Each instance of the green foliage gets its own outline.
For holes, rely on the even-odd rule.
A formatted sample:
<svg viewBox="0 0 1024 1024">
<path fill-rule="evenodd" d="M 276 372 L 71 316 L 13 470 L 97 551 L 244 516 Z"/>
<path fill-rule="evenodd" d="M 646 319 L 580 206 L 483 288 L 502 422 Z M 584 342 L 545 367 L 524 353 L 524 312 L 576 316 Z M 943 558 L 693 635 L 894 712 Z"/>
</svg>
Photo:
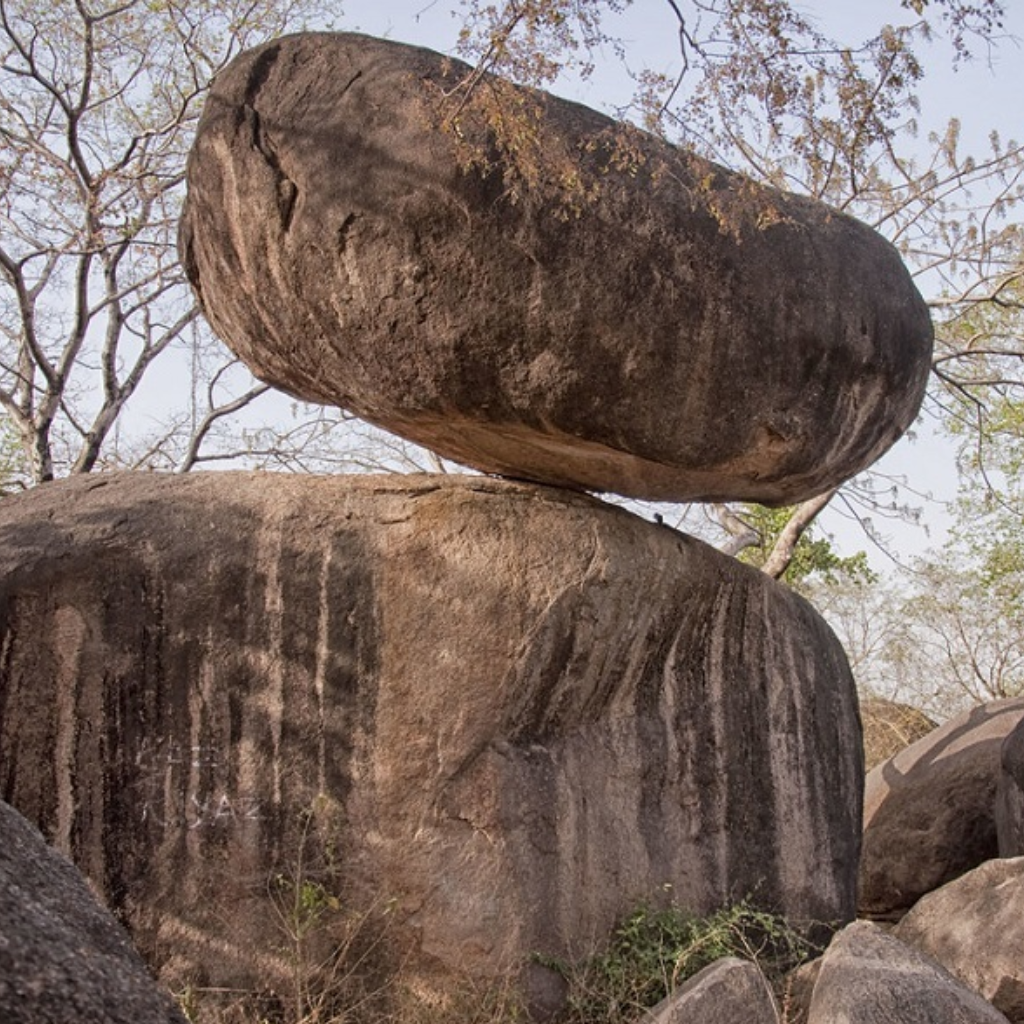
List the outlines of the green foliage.
<svg viewBox="0 0 1024 1024">
<path fill-rule="evenodd" d="M 563 1018 L 564 1024 L 616 1024 L 638 1020 L 641 1011 L 657 1004 L 681 983 L 718 959 L 733 955 L 755 962 L 774 985 L 790 970 L 814 956 L 818 951 L 780 917 L 758 909 L 745 901 L 701 919 L 674 907 L 659 910 L 643 904 L 615 930 L 607 950 L 580 964 L 547 963 L 565 977 L 570 987 L 569 1006 Z"/>
<path fill-rule="evenodd" d="M 793 551 L 793 555 L 782 577 L 783 581 L 797 589 L 811 581 L 834 583 L 842 580 L 874 582 L 876 577 L 868 565 L 866 553 L 862 551 L 850 556 L 842 556 L 837 553 L 828 537 L 820 535 L 812 524 L 801 536 Z M 739 518 L 758 535 L 758 543 L 742 551 L 739 556 L 740 560 L 760 569 L 769 558 L 795 510 L 791 507 L 771 508 L 755 504 L 745 504 Z"/>
<path fill-rule="evenodd" d="M 276 874 L 273 881 L 272 895 L 277 906 L 284 932 L 292 943 L 299 943 L 317 927 L 328 913 L 342 911 L 342 905 L 338 897 L 330 893 L 322 883 L 308 878 L 296 878 L 283 874 Z"/>
</svg>

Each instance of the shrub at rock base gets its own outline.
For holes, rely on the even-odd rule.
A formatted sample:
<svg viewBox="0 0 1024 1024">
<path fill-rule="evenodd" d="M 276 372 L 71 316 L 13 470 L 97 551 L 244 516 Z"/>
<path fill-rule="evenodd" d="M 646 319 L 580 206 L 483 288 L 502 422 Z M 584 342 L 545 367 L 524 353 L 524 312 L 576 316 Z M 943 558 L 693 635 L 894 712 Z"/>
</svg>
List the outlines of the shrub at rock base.
<svg viewBox="0 0 1024 1024">
<path fill-rule="evenodd" d="M 641 1019 L 642 1011 L 660 1004 L 687 980 L 724 958 L 738 958 L 755 964 L 768 983 L 780 989 L 786 973 L 816 954 L 817 949 L 785 920 L 743 902 L 701 919 L 672 908 L 656 910 L 643 906 L 618 926 L 605 952 L 574 965 L 554 964 L 568 981 L 568 1010 L 560 1020 L 567 1024 L 631 1024 Z"/>
</svg>

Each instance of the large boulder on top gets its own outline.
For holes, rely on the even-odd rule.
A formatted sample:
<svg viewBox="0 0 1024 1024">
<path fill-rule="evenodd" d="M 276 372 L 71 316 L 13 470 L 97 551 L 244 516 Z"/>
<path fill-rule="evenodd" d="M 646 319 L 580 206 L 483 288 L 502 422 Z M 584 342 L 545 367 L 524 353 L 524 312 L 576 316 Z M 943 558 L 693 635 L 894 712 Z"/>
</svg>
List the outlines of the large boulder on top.
<svg viewBox="0 0 1024 1024">
<path fill-rule="evenodd" d="M 797 922 L 847 921 L 853 913 L 863 774 L 855 690 L 842 648 L 814 609 L 786 588 L 693 539 L 580 494 L 475 477 L 306 478 L 260 474 L 125 475 L 50 483 L 0 504 L 0 791 L 75 860 L 128 922 L 140 947 L 170 983 L 230 987 L 283 984 L 293 969 L 269 899 L 308 879 L 324 894 L 321 909 L 387 910 L 385 941 L 404 964 L 490 976 L 532 952 L 558 956 L 589 949 L 641 900 L 671 899 L 699 914 L 746 895 Z"/>
<path fill-rule="evenodd" d="M 1002 742 L 1024 717 L 1024 698 L 1012 698 L 972 708 L 934 730 L 870 772 L 865 783 L 864 834 L 859 877 L 858 913 L 862 916 L 898 920 L 920 897 L 998 855 L 995 806 Z"/>
<path fill-rule="evenodd" d="M 929 373 L 932 334 L 928 312 L 894 248 L 868 227 L 811 200 L 770 189 L 574 104 L 544 94 L 520 93 L 521 102 L 542 105 L 536 150 L 515 163 L 464 113 L 457 131 L 444 131 L 444 94 L 467 68 L 429 51 L 357 35 L 303 33 L 246 52 L 216 77 L 188 167 L 189 193 L 180 236 L 182 259 L 211 324 L 260 378 L 304 399 L 333 404 L 477 469 L 519 478 L 654 499 L 744 499 L 787 504 L 820 493 L 874 462 L 914 420 Z M 528 174 L 516 201 L 507 194 L 517 173 Z M 480 152 L 490 164 L 487 174 L 466 163 Z"/>
<path fill-rule="evenodd" d="M 45 843 L 38 830 L 0 800 L 0 1019 L 6 1024 L 184 1024 L 186 1019 L 167 993 L 160 991 L 123 929 L 107 909 L 100 904 L 75 866 Z"/>
</svg>

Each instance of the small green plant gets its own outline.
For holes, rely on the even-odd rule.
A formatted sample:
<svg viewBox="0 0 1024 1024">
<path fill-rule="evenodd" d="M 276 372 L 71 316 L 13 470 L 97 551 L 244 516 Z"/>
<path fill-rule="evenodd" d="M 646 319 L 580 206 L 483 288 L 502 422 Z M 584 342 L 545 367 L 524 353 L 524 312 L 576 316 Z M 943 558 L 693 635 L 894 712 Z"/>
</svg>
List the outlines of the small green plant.
<svg viewBox="0 0 1024 1024">
<path fill-rule="evenodd" d="M 643 904 L 618 926 L 606 950 L 578 964 L 546 962 L 564 976 L 569 986 L 569 1001 L 561 1024 L 617 1024 L 635 1021 L 641 1011 L 657 1004 L 677 986 L 713 962 L 727 956 L 738 956 L 757 963 L 770 983 L 777 987 L 786 973 L 817 954 L 816 948 L 781 918 L 743 901 L 702 919 L 674 907 L 659 910 Z"/>
<path fill-rule="evenodd" d="M 385 902 L 355 913 L 328 886 L 340 880 L 341 871 L 330 835 L 337 810 L 329 799 L 321 795 L 303 815 L 294 859 L 288 871 L 274 874 L 268 892 L 277 921 L 277 928 L 291 971 L 284 996 L 285 1008 L 281 1018 L 289 1024 L 344 1024 L 377 1018 L 383 993 L 375 964 L 395 902 Z M 320 852 L 315 866 L 309 862 L 312 850 Z"/>
</svg>

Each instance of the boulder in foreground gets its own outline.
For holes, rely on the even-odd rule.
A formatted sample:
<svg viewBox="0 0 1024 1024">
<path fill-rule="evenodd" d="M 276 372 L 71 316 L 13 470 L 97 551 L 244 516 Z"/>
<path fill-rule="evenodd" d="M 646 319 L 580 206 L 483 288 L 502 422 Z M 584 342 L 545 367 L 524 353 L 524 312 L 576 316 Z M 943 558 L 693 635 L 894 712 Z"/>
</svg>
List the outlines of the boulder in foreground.
<svg viewBox="0 0 1024 1024">
<path fill-rule="evenodd" d="M 980 996 L 964 986 L 932 959 L 884 932 L 878 925 L 864 921 L 857 921 L 843 929 L 832 941 L 823 958 L 810 1006 L 808 1024 L 1007 1024 L 1006 1018 Z"/>
<path fill-rule="evenodd" d="M 0 801 L 0 1020 L 7 1024 L 188 1024 L 169 996 L 159 990 L 121 925 L 102 907 L 75 866 L 45 843 L 40 833 L 4 802 Z"/>
<path fill-rule="evenodd" d="M 738 1020 L 748 1024 L 779 1024 L 780 1018 L 768 980 L 755 963 L 735 957 L 725 957 L 711 964 L 689 979 L 668 997 L 640 1018 L 637 1024 L 732 1024 Z"/>
</svg>

